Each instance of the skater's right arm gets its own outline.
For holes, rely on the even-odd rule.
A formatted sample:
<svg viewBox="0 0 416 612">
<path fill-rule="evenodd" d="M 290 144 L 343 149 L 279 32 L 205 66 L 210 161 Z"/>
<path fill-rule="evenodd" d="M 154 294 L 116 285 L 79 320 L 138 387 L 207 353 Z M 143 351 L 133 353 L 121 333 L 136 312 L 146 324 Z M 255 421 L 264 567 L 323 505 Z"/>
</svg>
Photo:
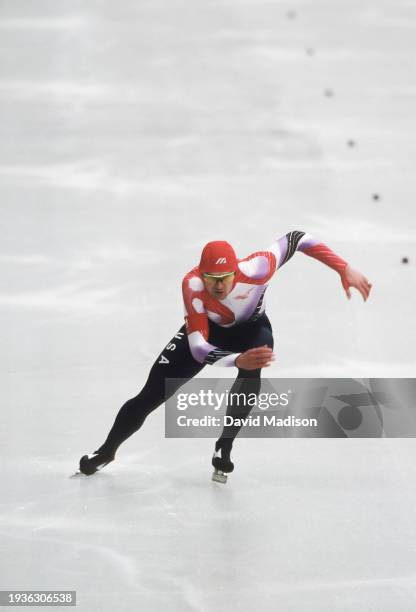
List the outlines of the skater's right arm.
<svg viewBox="0 0 416 612">
<path fill-rule="evenodd" d="M 209 327 L 208 318 L 203 299 L 203 295 L 204 285 L 202 280 L 197 274 L 190 272 L 183 280 L 182 287 L 187 335 L 191 352 L 195 360 L 202 364 L 218 366 L 232 367 L 236 366 L 236 359 L 242 354 L 220 349 L 208 342 L 209 332 Z"/>
<path fill-rule="evenodd" d="M 241 369 L 248 370 L 261 369 L 261 368 L 270 366 L 272 361 L 276 360 L 275 359 L 272 349 L 266 345 L 262 346 L 264 347 L 259 347 L 250 349 L 241 354 L 236 360 L 236 366 Z"/>
</svg>

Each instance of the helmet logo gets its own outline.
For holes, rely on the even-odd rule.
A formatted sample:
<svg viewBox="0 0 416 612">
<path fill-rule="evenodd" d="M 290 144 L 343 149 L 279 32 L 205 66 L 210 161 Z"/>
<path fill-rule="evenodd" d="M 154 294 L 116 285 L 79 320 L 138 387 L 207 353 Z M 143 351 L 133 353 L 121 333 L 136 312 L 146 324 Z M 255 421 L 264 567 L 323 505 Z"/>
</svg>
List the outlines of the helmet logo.
<svg viewBox="0 0 416 612">
<path fill-rule="evenodd" d="M 219 257 L 215 263 L 218 264 L 224 264 L 226 263 L 226 259 L 225 257 L 221 257 L 220 259 Z"/>
</svg>

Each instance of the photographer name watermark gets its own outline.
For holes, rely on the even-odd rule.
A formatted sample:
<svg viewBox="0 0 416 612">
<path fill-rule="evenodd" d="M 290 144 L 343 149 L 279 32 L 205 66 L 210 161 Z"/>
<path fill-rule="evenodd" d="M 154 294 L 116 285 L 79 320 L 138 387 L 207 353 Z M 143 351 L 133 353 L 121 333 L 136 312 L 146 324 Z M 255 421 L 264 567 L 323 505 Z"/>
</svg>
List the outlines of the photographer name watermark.
<svg viewBox="0 0 416 612">
<path fill-rule="evenodd" d="M 176 422 L 179 427 L 207 427 L 211 428 L 216 427 L 266 427 L 318 427 L 318 419 L 299 418 L 292 415 L 284 418 L 280 418 L 274 414 L 257 414 L 242 418 L 225 415 L 221 417 L 210 416 L 206 415 L 201 417 L 188 417 L 184 415 L 177 416 Z"/>
</svg>

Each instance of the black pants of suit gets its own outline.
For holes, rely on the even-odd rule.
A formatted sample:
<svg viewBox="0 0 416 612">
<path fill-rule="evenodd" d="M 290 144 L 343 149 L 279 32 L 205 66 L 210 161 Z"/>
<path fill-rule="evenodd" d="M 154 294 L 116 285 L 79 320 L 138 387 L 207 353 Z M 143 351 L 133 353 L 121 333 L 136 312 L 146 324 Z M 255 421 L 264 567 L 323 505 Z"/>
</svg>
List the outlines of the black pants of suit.
<svg viewBox="0 0 416 612">
<path fill-rule="evenodd" d="M 148 415 L 158 407 L 188 380 L 198 374 L 205 366 L 194 359 L 191 353 L 184 325 L 182 326 L 157 358 L 150 371 L 147 381 L 138 395 L 128 400 L 120 409 L 106 440 L 98 451 L 114 454 L 122 443 L 140 428 Z M 243 352 L 249 349 L 266 345 L 273 349 L 273 332 L 268 318 L 264 312 L 257 320 L 225 328 L 209 322 L 209 342 L 219 348 L 233 352 Z M 249 370 L 238 369 L 238 375 L 229 393 L 259 393 L 261 369 Z M 220 438 L 221 444 L 230 448 L 240 428 L 236 426 L 225 426 Z M 236 406 L 231 403 L 227 407 L 227 415 L 240 418 L 248 416 L 252 406 Z M 179 379 L 177 386 L 169 384 L 169 396 L 165 390 L 165 378 Z M 213 368 L 213 378 L 216 373 Z"/>
</svg>

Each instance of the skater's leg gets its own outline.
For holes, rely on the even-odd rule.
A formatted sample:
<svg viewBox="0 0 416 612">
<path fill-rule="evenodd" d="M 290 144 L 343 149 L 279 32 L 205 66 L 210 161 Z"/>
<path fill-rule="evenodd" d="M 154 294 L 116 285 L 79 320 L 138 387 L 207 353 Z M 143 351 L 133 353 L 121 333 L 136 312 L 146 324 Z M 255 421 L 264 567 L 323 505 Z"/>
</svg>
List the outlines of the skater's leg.
<svg viewBox="0 0 416 612">
<path fill-rule="evenodd" d="M 147 380 L 143 388 L 138 395 L 128 400 L 121 408 L 104 444 L 99 448 L 114 453 L 121 444 L 141 427 L 147 416 L 167 399 L 187 380 L 193 377 L 202 369 L 203 365 L 194 360 L 190 352 L 189 346 L 184 327 L 175 335 L 156 360 L 151 369 Z M 168 394 L 166 393 L 165 382 L 167 378 L 183 380 L 175 385 L 171 383 Z"/>
<path fill-rule="evenodd" d="M 228 405 L 226 414 L 234 419 L 242 419 L 247 418 L 253 406 L 253 402 L 248 400 L 254 396 L 258 396 L 261 385 L 261 369 L 251 370 L 247 370 L 239 369 L 237 377 L 231 389 L 230 395 L 231 399 Z M 242 350 L 245 350 L 266 345 L 273 349 L 274 343 L 272 329 L 267 318 L 264 323 L 255 328 L 248 336 L 242 340 Z M 231 448 L 233 441 L 242 427 L 235 425 L 225 426 L 218 442 L 226 448 Z"/>
<path fill-rule="evenodd" d="M 253 406 L 253 397 L 258 396 L 261 385 L 261 369 L 251 370 L 247 370 L 239 369 L 237 377 L 230 391 L 230 400 L 227 406 L 226 414 L 234 419 L 243 419 L 247 418 L 251 411 Z M 233 443 L 242 426 L 237 424 L 224 425 L 222 433 L 215 446 L 215 451 L 212 463 L 216 469 L 226 472 L 231 472 L 234 468 L 230 455 Z M 265 345 L 273 349 L 274 343 L 272 331 L 269 321 L 266 319 L 265 323 L 256 328 L 250 337 L 245 337 L 241 344 L 241 351 Z"/>
<path fill-rule="evenodd" d="M 261 384 L 261 377 L 260 379 L 261 370 L 247 370 L 239 369 L 237 377 L 230 391 L 230 399 L 227 406 L 226 415 L 239 420 L 247 418 L 253 407 L 254 402 L 253 398 L 258 396 Z M 241 429 L 241 425 L 225 425 L 219 441 L 221 446 L 231 448 L 233 441 Z"/>
</svg>

